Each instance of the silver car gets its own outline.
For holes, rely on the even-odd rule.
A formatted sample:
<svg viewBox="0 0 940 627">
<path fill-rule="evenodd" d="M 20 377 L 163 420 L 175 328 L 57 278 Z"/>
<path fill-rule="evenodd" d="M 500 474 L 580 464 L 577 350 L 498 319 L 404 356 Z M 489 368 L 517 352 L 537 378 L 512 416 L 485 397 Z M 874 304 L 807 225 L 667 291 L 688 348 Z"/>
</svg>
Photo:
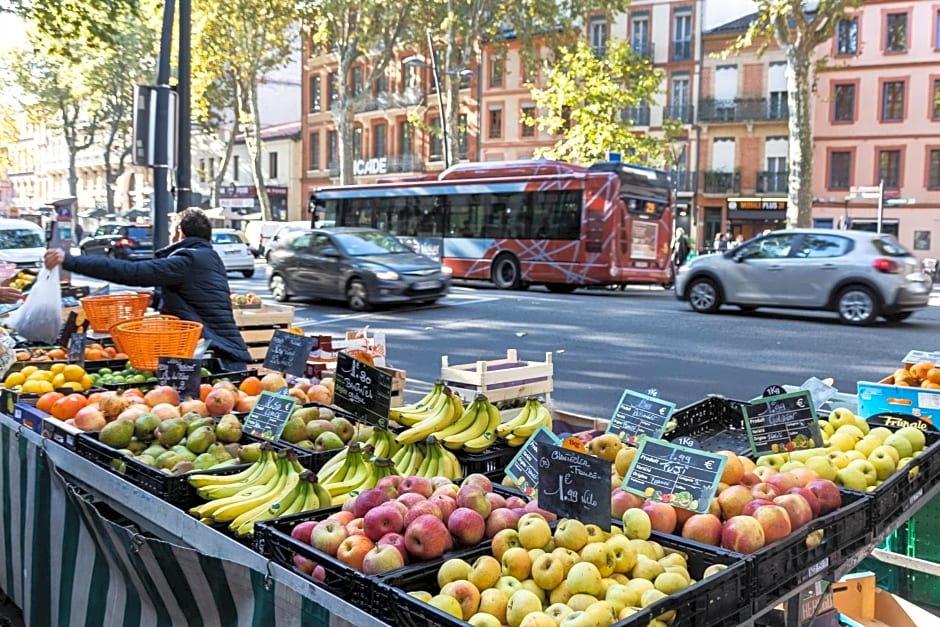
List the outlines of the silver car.
<svg viewBox="0 0 940 627">
<path fill-rule="evenodd" d="M 227 272 L 240 271 L 245 278 L 251 278 L 255 271 L 255 258 L 251 252 L 246 240 L 240 231 L 233 229 L 215 228 L 212 232 L 212 246 L 222 260 Z"/>
<path fill-rule="evenodd" d="M 854 325 L 870 325 L 880 316 L 891 322 L 904 320 L 917 310 L 927 305 L 931 288 L 930 279 L 922 273 L 919 261 L 890 235 L 863 231 L 812 229 L 788 229 L 757 237 L 725 252 L 697 257 L 679 269 L 675 282 L 676 298 L 689 302 L 693 310 L 704 313 L 714 313 L 723 305 L 734 305 L 746 311 L 764 307 L 835 311 L 843 322 Z"/>
</svg>

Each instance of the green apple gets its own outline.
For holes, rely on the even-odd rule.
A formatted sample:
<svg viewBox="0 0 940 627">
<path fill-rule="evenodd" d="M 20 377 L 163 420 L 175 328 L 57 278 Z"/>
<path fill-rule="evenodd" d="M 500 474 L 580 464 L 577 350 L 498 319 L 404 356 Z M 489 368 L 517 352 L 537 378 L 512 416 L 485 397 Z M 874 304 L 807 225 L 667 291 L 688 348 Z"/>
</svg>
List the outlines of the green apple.
<svg viewBox="0 0 940 627">
<path fill-rule="evenodd" d="M 856 417 L 852 411 L 846 408 L 837 408 L 830 413 L 828 420 L 832 427 L 837 430 L 844 425 L 854 425 Z"/>
<path fill-rule="evenodd" d="M 883 481 L 893 474 L 896 468 L 896 463 L 893 457 L 884 450 L 876 450 L 883 448 L 879 446 L 869 455 L 868 460 L 875 468 L 877 473 L 877 479 Z"/>
<path fill-rule="evenodd" d="M 769 455 L 761 456 L 756 463 L 757 466 L 766 466 L 778 471 L 788 460 L 784 455 L 778 454 L 771 454 Z"/>
<path fill-rule="evenodd" d="M 640 593 L 624 584 L 617 584 L 609 586 L 604 597 L 619 613 L 624 607 L 635 606 L 639 604 Z"/>
<path fill-rule="evenodd" d="M 883 443 L 875 436 L 867 435 L 855 444 L 855 450 L 860 452 L 867 458 L 871 455 L 872 451 Z"/>
<path fill-rule="evenodd" d="M 564 571 L 566 576 L 572 566 L 580 561 L 580 555 L 575 551 L 562 547 L 557 547 L 550 553 L 553 555 L 560 558 L 564 566 Z"/>
<path fill-rule="evenodd" d="M 677 592 L 686 588 L 689 584 L 688 578 L 679 573 L 666 571 L 657 576 L 654 582 L 654 587 L 667 595 Z"/>
<path fill-rule="evenodd" d="M 859 429 L 860 429 L 863 434 L 866 435 L 870 432 L 870 427 L 866 420 L 863 417 L 857 416 L 854 425 Z"/>
<path fill-rule="evenodd" d="M 833 451 L 826 455 L 833 464 L 837 469 L 844 469 L 848 464 L 851 460 L 846 456 L 844 452 L 840 451 Z"/>
<path fill-rule="evenodd" d="M 439 588 L 443 588 L 447 584 L 453 581 L 468 579 L 471 568 L 470 564 L 464 560 L 457 558 L 446 560 L 440 567 L 437 575 L 437 579 Z"/>
<path fill-rule="evenodd" d="M 596 618 L 592 615 L 584 611 L 578 610 L 565 616 L 559 624 L 559 627 L 597 627 Z"/>
<path fill-rule="evenodd" d="M 868 435 L 871 436 L 876 437 L 883 443 L 886 438 L 893 434 L 891 430 L 886 427 L 877 427 L 870 430 Z"/>
<path fill-rule="evenodd" d="M 614 572 L 615 560 L 612 552 L 606 542 L 591 542 L 584 546 L 580 552 L 581 561 L 589 562 L 595 565 L 600 573 L 602 578 L 610 576 Z"/>
<path fill-rule="evenodd" d="M 866 432 L 867 431 L 863 431 L 853 423 L 854 424 L 847 424 L 837 428 L 835 432 L 836 434 L 841 433 L 849 433 L 856 437 L 857 441 L 863 438 Z"/>
<path fill-rule="evenodd" d="M 657 561 L 649 558 L 644 555 L 638 555 L 636 564 L 631 572 L 631 577 L 635 579 L 639 578 L 654 581 L 657 576 L 665 572 L 665 567 Z"/>
<path fill-rule="evenodd" d="M 874 485 L 878 478 L 878 474 L 873 464 L 866 459 L 857 459 L 850 462 L 847 468 L 852 469 L 856 469 L 864 475 L 868 485 Z"/>
<path fill-rule="evenodd" d="M 614 569 L 615 573 L 627 573 L 631 571 L 636 562 L 637 553 L 634 547 L 628 538 L 622 535 L 616 535 L 610 537 L 606 542 L 614 558 Z"/>
<path fill-rule="evenodd" d="M 837 474 L 836 482 L 848 489 L 860 491 L 866 491 L 869 485 L 865 475 L 858 469 L 846 467 L 839 470 Z"/>
<path fill-rule="evenodd" d="M 504 552 L 501 560 L 502 566 L 502 575 L 513 577 L 520 581 L 529 577 L 531 570 L 532 562 L 531 558 L 526 549 L 519 547 L 513 547 L 508 549 Z"/>
<path fill-rule="evenodd" d="M 856 444 L 862 437 L 849 431 L 836 431 L 833 435 L 829 437 L 829 446 L 843 452 L 853 450 Z"/>
<path fill-rule="evenodd" d="M 517 528 L 518 534 L 521 545 L 526 549 L 540 548 L 546 545 L 552 538 L 552 531 L 547 521 L 543 518 L 539 516 L 520 519 Z"/>
<path fill-rule="evenodd" d="M 629 508 L 624 513 L 622 517 L 623 529 L 624 535 L 629 539 L 636 539 L 645 540 L 649 538 L 651 533 L 651 521 L 646 511 L 640 508 Z"/>
<path fill-rule="evenodd" d="M 900 470 L 905 467 L 911 462 L 913 458 L 911 457 L 907 457 L 899 460 L 897 465 L 896 470 Z"/>
<path fill-rule="evenodd" d="M 588 542 L 602 542 L 606 540 L 609 534 L 606 532 L 599 526 L 595 524 L 587 524 L 585 527 L 588 533 Z"/>
<path fill-rule="evenodd" d="M 567 604 L 575 611 L 583 611 L 598 600 L 598 598 L 592 595 L 584 593 L 573 594 Z"/>
<path fill-rule="evenodd" d="M 463 620 L 463 613 L 459 602 L 454 597 L 444 594 L 438 594 L 430 599 L 428 603 L 440 610 L 452 615 L 459 620 Z"/>
<path fill-rule="evenodd" d="M 612 625 L 617 622 L 619 612 L 614 610 L 613 605 L 605 600 L 601 599 L 596 601 L 587 607 L 584 612 L 592 617 L 595 625 Z"/>
<path fill-rule="evenodd" d="M 844 452 L 847 458 L 848 457 L 850 461 L 867 459 L 866 455 L 863 452 L 855 449 Z"/>
<path fill-rule="evenodd" d="M 580 551 L 581 548 L 588 543 L 589 535 L 585 525 L 581 521 L 574 519 L 564 519 L 559 524 L 554 533 L 554 538 L 556 547 L 562 547 L 570 549 L 574 551 Z"/>
<path fill-rule="evenodd" d="M 926 445 L 926 440 L 924 432 L 915 427 L 908 426 L 900 429 L 895 434 L 905 437 L 910 443 L 914 452 L 920 451 L 924 449 Z"/>
<path fill-rule="evenodd" d="M 821 433 L 827 436 L 831 436 L 835 430 L 833 426 L 826 420 L 820 419 L 818 422 Z"/>
<path fill-rule="evenodd" d="M 505 591 L 494 588 L 489 588 L 482 591 L 480 597 L 480 604 L 478 610 L 481 613 L 486 613 L 496 617 L 501 625 L 505 622 L 506 607 L 508 603 L 509 597 Z"/>
<path fill-rule="evenodd" d="M 653 590 L 648 590 L 642 594 L 640 602 L 640 607 L 644 608 L 667 596 L 664 592 L 654 588 Z"/>
<path fill-rule="evenodd" d="M 527 614 L 534 612 L 541 612 L 542 608 L 541 602 L 537 596 L 529 590 L 525 589 L 520 589 L 513 593 L 508 602 L 506 610 L 506 618 L 507 624 L 511 627 L 519 627 Z"/>
<path fill-rule="evenodd" d="M 572 594 L 568 587 L 567 581 L 564 580 L 555 588 L 549 593 L 549 598 L 548 602 L 551 604 L 559 603 L 566 604 L 571 599 Z"/>
<path fill-rule="evenodd" d="M 564 603 L 553 603 L 547 607 L 544 611 L 555 621 L 556 625 L 560 624 L 563 619 L 574 611 Z"/>
<path fill-rule="evenodd" d="M 521 586 L 523 590 L 528 590 L 534 594 L 539 600 L 542 606 L 545 606 L 547 598 L 546 591 L 539 586 L 533 579 L 530 578 L 520 581 Z"/>
<path fill-rule="evenodd" d="M 796 460 L 791 460 L 783 464 L 780 468 L 780 472 L 788 472 L 791 470 L 804 467 L 804 463 Z"/>
<path fill-rule="evenodd" d="M 804 465 L 808 468 L 816 472 L 822 479 L 835 480 L 838 469 L 833 462 L 833 461 L 826 456 L 821 455 L 819 456 L 808 458 Z"/>
<path fill-rule="evenodd" d="M 474 627 L 501 627 L 502 623 L 499 618 L 484 612 L 478 612 L 469 618 L 467 622 Z"/>
<path fill-rule="evenodd" d="M 517 591 L 522 589 L 521 582 L 517 578 L 510 576 L 502 576 L 497 582 L 495 586 L 496 589 L 502 591 L 508 599 Z"/>
<path fill-rule="evenodd" d="M 891 446 L 887 445 L 883 445 L 873 450 L 872 453 L 878 452 L 889 455 L 894 461 L 896 465 L 902 457 L 899 454 L 897 449 Z"/>
<path fill-rule="evenodd" d="M 572 595 L 581 593 L 588 594 L 596 597 L 600 594 L 602 587 L 602 577 L 597 567 L 593 564 L 589 562 L 579 562 L 570 569 L 566 578 L 567 586 Z"/>
<path fill-rule="evenodd" d="M 886 439 L 884 443 L 885 445 L 894 447 L 898 451 L 899 458 L 912 456 L 914 449 L 909 439 L 899 433 L 894 433 Z"/>
<path fill-rule="evenodd" d="M 717 573 L 728 568 L 726 564 L 717 563 L 709 566 L 704 570 L 702 578 L 705 578 Z"/>
<path fill-rule="evenodd" d="M 531 577 L 540 588 L 544 590 L 552 590 L 564 579 L 566 574 L 565 565 L 561 557 L 548 553 L 539 556 L 533 563 L 531 570 Z"/>
</svg>

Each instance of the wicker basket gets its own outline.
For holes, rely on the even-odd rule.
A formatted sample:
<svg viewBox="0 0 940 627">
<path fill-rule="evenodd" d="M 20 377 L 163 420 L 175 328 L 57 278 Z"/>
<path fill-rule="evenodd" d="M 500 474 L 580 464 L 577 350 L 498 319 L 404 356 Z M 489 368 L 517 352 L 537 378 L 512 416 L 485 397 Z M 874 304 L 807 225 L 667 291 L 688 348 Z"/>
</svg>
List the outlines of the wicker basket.
<svg viewBox="0 0 940 627">
<path fill-rule="evenodd" d="M 203 328 L 203 324 L 164 316 L 134 319 L 116 324 L 110 330 L 117 346 L 126 353 L 131 364 L 136 369 L 153 371 L 157 369 L 159 357 L 169 357 L 192 358 Z"/>
<path fill-rule="evenodd" d="M 115 324 L 143 316 L 151 301 L 151 294 L 147 292 L 140 292 L 136 293 L 92 296 L 80 299 L 81 304 L 92 329 L 98 332 L 108 332 Z"/>
</svg>

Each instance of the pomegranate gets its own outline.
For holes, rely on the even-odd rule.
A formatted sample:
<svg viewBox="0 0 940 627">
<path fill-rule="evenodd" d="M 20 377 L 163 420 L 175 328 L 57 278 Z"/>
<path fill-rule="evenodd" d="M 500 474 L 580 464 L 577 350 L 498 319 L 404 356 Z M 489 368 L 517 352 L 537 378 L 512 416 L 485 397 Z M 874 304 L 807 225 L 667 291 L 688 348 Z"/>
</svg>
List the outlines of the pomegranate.
<svg viewBox="0 0 940 627">
<path fill-rule="evenodd" d="M 219 387 L 210 391 L 205 400 L 206 407 L 210 415 L 219 416 L 231 412 L 235 405 L 235 396 L 230 390 Z"/>
<path fill-rule="evenodd" d="M 178 406 L 180 402 L 179 395 L 175 388 L 168 386 L 157 386 L 146 393 L 144 397 L 147 404 L 153 407 L 162 403 L 170 404 L 174 406 Z"/>
</svg>

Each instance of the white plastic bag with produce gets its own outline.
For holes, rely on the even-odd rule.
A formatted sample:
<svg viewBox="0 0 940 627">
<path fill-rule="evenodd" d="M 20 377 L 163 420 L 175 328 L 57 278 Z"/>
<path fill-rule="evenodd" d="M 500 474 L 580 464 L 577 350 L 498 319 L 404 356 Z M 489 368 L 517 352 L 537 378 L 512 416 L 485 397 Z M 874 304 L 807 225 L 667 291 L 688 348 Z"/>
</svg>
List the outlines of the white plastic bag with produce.
<svg viewBox="0 0 940 627">
<path fill-rule="evenodd" d="M 10 315 L 8 323 L 19 334 L 29 340 L 50 343 L 54 342 L 63 325 L 63 309 L 62 305 L 59 266 L 50 270 L 45 268 L 40 272 L 23 305 Z"/>
</svg>

